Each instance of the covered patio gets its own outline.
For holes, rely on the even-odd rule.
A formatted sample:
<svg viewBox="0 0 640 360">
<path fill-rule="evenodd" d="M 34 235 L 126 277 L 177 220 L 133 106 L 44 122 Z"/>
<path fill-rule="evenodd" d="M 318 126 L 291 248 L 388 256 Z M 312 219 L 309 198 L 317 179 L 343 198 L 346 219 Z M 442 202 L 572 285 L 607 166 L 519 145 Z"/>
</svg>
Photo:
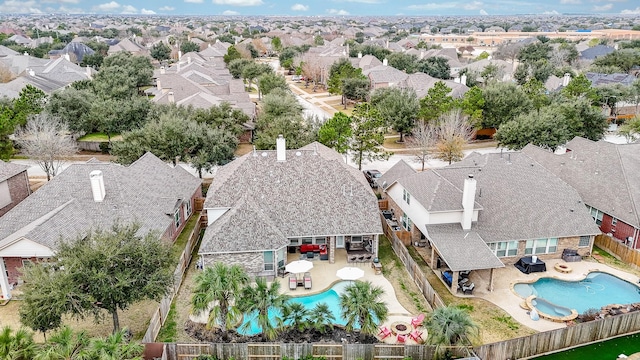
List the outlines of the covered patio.
<svg viewBox="0 0 640 360">
<path fill-rule="evenodd" d="M 427 237 L 430 244 L 430 267 L 435 270 L 440 270 L 445 283 L 454 294 L 460 289 L 466 294 L 473 293 L 475 282 L 467 280 L 466 288 L 471 285 L 471 293 L 465 291 L 465 284 L 461 284 L 461 273 L 466 274 L 465 278 L 469 279 L 469 271 L 488 270 L 488 281 L 487 288 L 490 292 L 493 288 L 494 276 L 494 269 L 506 267 L 500 260 L 476 231 L 461 231 L 459 227 L 453 224 L 429 225 Z M 445 270 L 450 270 L 450 277 L 445 274 Z M 440 266 L 437 265 L 440 258 Z"/>
</svg>

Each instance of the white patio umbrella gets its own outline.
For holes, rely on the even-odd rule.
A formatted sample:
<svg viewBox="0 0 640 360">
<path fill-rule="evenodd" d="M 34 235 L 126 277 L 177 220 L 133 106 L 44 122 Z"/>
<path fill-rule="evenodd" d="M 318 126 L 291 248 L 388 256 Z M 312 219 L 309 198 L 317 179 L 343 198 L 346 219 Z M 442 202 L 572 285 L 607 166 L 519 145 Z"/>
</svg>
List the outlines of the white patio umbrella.
<svg viewBox="0 0 640 360">
<path fill-rule="evenodd" d="M 290 273 L 294 273 L 295 274 L 307 272 L 313 268 L 313 263 L 309 261 L 305 260 L 297 260 L 289 263 L 285 266 L 285 270 Z"/>
<path fill-rule="evenodd" d="M 336 276 L 343 280 L 356 280 L 364 276 L 364 270 L 360 269 L 361 268 L 349 267 L 345 267 L 340 269 L 336 272 Z"/>
</svg>

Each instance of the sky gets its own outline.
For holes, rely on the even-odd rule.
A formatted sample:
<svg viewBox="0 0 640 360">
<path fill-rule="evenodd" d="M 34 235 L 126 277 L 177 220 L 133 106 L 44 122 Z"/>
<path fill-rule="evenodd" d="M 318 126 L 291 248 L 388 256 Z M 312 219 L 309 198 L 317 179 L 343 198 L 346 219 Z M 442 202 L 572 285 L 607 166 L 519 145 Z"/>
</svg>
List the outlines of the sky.
<svg viewBox="0 0 640 360">
<path fill-rule="evenodd" d="M 389 16 L 394 15 L 417 16 L 454 15 L 502 15 L 525 14 L 619 14 L 640 15 L 640 3 L 636 0 L 421 0 L 252 0 L 122 0 L 118 1 L 98 0 L 0 0 L 0 14 L 15 13 L 59 13 L 82 14 L 89 13 L 104 14 L 193 15 L 280 15 L 305 16 Z"/>
</svg>

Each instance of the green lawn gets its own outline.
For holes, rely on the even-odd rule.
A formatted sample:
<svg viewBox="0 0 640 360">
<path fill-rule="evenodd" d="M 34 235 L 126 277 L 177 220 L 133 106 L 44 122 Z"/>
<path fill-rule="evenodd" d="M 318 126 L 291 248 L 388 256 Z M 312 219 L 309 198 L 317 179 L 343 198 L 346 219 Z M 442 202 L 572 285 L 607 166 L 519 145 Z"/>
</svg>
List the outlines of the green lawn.
<svg viewBox="0 0 640 360">
<path fill-rule="evenodd" d="M 100 141 L 105 142 L 109 141 L 107 134 L 98 132 L 94 133 L 91 133 L 84 136 L 78 139 L 77 141 Z M 112 142 L 114 140 L 120 140 L 122 135 L 118 134 L 112 134 L 111 138 Z"/>
</svg>

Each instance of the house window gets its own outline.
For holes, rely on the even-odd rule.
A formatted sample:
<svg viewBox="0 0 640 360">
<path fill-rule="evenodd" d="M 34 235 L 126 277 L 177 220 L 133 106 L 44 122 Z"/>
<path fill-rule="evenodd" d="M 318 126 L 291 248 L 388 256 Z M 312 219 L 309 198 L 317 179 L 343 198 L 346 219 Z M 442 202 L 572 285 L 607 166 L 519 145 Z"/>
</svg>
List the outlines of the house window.
<svg viewBox="0 0 640 360">
<path fill-rule="evenodd" d="M 580 236 L 580 238 L 578 246 L 581 247 L 585 247 L 590 245 L 590 241 L 591 237 L 589 236 Z"/>
<path fill-rule="evenodd" d="M 517 254 L 518 241 L 506 241 L 502 242 L 489 243 L 489 247 L 494 253 L 497 257 L 516 256 Z"/>
<path fill-rule="evenodd" d="M 192 213 L 192 209 L 191 200 L 187 201 L 185 201 L 185 218 L 188 218 Z"/>
<path fill-rule="evenodd" d="M 316 238 L 315 239 L 315 244 L 326 244 L 326 237 L 318 237 Z"/>
<path fill-rule="evenodd" d="M 591 214 L 597 225 L 601 225 L 602 224 L 603 216 L 603 212 L 600 211 L 592 207 L 591 210 Z"/>
<path fill-rule="evenodd" d="M 309 237 L 303 237 L 302 240 L 302 244 L 312 244 L 313 242 L 313 238 Z"/>
<path fill-rule="evenodd" d="M 33 262 L 31 260 L 27 259 L 22 259 L 22 266 L 24 267 L 28 267 L 33 265 Z"/>
<path fill-rule="evenodd" d="M 407 230 L 407 231 L 411 231 L 412 226 L 412 222 L 411 221 L 406 214 L 407 213 L 403 213 L 401 220 L 403 228 Z"/>
<path fill-rule="evenodd" d="M 555 238 L 528 240 L 526 242 L 525 254 L 529 255 L 536 254 L 552 253 L 557 251 L 557 243 L 559 239 Z"/>
<path fill-rule="evenodd" d="M 263 254 L 264 266 L 264 270 L 267 271 L 273 271 L 274 269 L 274 255 L 273 251 L 264 251 Z"/>
<path fill-rule="evenodd" d="M 2 208 L 10 204 L 11 204 L 12 201 L 8 184 L 8 181 L 3 181 L 1 182 L 0 183 L 0 208 Z"/>
<path fill-rule="evenodd" d="M 293 246 L 298 246 L 300 243 L 300 239 L 298 238 L 291 238 L 290 241 L 290 245 Z"/>
<path fill-rule="evenodd" d="M 177 209 L 174 214 L 175 229 L 176 228 L 177 229 L 179 228 L 181 224 L 180 209 Z"/>
<path fill-rule="evenodd" d="M 405 189 L 403 189 L 403 200 L 408 204 L 410 204 L 410 196 L 409 192 Z"/>
<path fill-rule="evenodd" d="M 613 217 L 615 218 L 612 218 L 611 224 L 612 226 L 616 226 L 617 222 L 617 218 Z"/>
</svg>

